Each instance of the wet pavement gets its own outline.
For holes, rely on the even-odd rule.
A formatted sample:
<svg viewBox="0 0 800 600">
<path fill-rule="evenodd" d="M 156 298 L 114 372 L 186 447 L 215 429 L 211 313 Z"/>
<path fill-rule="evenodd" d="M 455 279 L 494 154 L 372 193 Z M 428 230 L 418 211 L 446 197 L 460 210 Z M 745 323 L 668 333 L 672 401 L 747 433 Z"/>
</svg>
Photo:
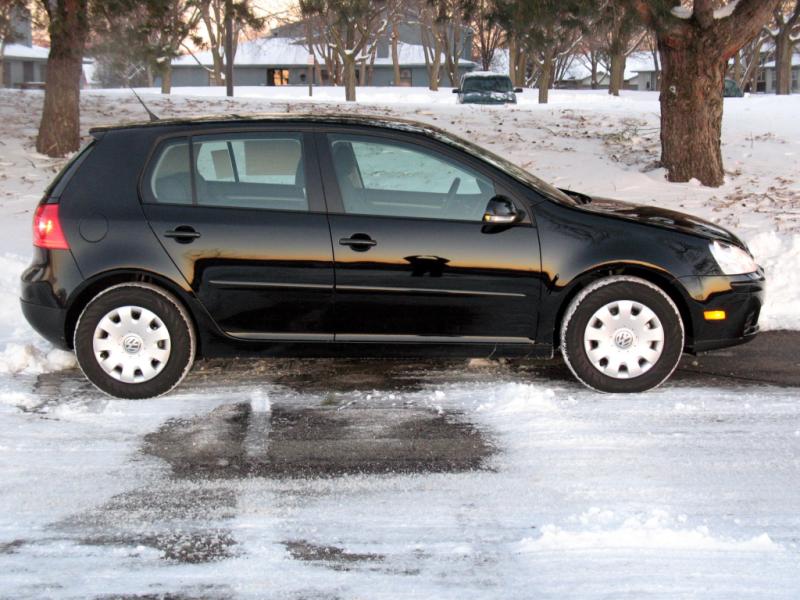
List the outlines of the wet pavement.
<svg viewBox="0 0 800 600">
<path fill-rule="evenodd" d="M 794 386 L 800 385 L 800 334 L 779 332 L 763 335 L 751 344 L 700 357 L 686 357 L 667 387 L 638 397 L 602 396 L 579 388 L 562 362 L 325 360 L 207 361 L 199 363 L 176 394 L 152 401 L 117 401 L 101 396 L 76 370 L 42 375 L 29 382 L 30 392 L 10 392 L 19 430 L 0 442 L 0 451 L 12 448 L 30 464 L 2 463 L 15 485 L 31 485 L 30 491 L 7 490 L 13 509 L 0 524 L 0 569 L 10 575 L 0 597 L 193 598 L 260 597 L 330 598 L 351 597 L 394 597 L 399 578 L 411 586 L 411 597 L 458 597 L 458 572 L 463 574 L 465 597 L 530 597 L 504 587 L 504 582 L 537 580 L 543 596 L 559 597 L 555 581 L 542 581 L 518 564 L 527 540 L 546 540 L 548 523 L 582 522 L 597 504 L 631 511 L 630 491 L 662 476 L 656 465 L 674 468 L 673 442 L 649 452 L 640 448 L 654 439 L 698 438 L 689 451 L 699 454 L 682 468 L 698 469 L 709 449 L 708 435 L 732 435 L 749 466 L 707 467 L 724 489 L 734 470 L 773 464 L 775 481 L 756 468 L 752 473 L 765 492 L 796 482 L 800 426 Z M 741 571 L 738 544 L 745 548 L 765 529 L 775 539 L 800 540 L 800 525 L 790 501 L 773 520 L 761 518 L 738 532 L 729 519 L 737 509 L 706 505 L 709 491 L 677 474 L 675 486 L 689 485 L 691 502 L 662 528 L 670 535 L 682 534 L 682 519 L 698 514 L 728 533 L 719 538 L 735 550 L 717 571 Z M 776 562 L 779 575 L 800 564 L 791 542 L 781 541 L 784 562 Z M 656 486 L 629 522 L 668 493 Z M 729 498 L 758 513 L 748 502 L 749 485 Z M 99 574 L 65 581 L 82 564 Z M 764 414 L 750 409 L 756 398 L 765 398 Z M 269 577 L 256 566 L 287 571 Z M 628 480 L 630 464 L 646 473 Z M 716 450 L 715 461 L 731 461 L 726 451 Z M 58 464 L 63 452 L 73 453 L 70 464 Z M 52 498 L 36 498 L 35 484 Z M 752 447 L 747 434 L 762 436 Z M 271 588 L 263 577 L 281 582 Z M 601 482 L 583 489 L 593 477 Z"/>
</svg>

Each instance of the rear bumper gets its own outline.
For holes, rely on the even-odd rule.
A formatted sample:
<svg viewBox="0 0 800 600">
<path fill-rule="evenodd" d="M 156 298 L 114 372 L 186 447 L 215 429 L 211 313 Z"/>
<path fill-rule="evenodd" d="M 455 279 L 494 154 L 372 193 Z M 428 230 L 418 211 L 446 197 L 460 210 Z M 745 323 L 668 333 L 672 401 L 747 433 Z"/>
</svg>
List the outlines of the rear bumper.
<svg viewBox="0 0 800 600">
<path fill-rule="evenodd" d="M 755 273 L 745 275 L 683 278 L 681 281 L 689 292 L 691 298 L 689 307 L 693 326 L 692 336 L 687 340 L 687 351 L 695 354 L 745 343 L 753 339 L 759 331 L 758 321 L 765 298 L 765 278 L 762 269 Z M 706 320 L 705 315 L 706 311 L 719 311 L 724 310 L 727 317 L 723 320 Z"/>
<path fill-rule="evenodd" d="M 23 314 L 31 326 L 43 337 L 57 347 L 64 349 L 70 349 L 70 343 L 66 340 L 65 333 L 66 310 L 58 308 L 54 308 L 22 300 L 20 301 Z"/>
</svg>

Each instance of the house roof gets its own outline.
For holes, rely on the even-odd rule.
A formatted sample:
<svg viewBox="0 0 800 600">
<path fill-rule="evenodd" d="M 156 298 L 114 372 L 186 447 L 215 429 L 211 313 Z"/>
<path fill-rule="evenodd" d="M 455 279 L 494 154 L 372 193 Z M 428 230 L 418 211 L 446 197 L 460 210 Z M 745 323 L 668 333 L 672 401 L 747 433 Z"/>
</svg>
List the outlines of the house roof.
<svg viewBox="0 0 800 600">
<path fill-rule="evenodd" d="M 792 66 L 800 66 L 800 53 L 795 53 L 792 57 Z M 776 68 L 776 61 L 774 60 L 767 62 L 762 66 L 765 68 Z"/>
<path fill-rule="evenodd" d="M 21 44 L 12 44 L 14 43 L 6 45 L 3 56 L 6 59 L 47 60 L 49 53 L 49 48 L 38 46 L 28 46 Z"/>
<path fill-rule="evenodd" d="M 649 52 L 635 52 L 627 57 L 624 77 L 626 81 L 636 77 L 637 72 L 655 71 L 652 54 Z M 581 81 L 591 77 L 591 70 L 588 61 L 582 56 L 577 56 L 566 70 L 561 81 Z M 603 65 L 598 65 L 598 75 L 603 76 L 608 75 L 608 71 Z"/>
<path fill-rule="evenodd" d="M 234 60 L 235 66 L 307 66 L 308 49 L 300 39 L 281 37 L 266 37 L 257 39 L 239 42 Z M 424 46 L 399 42 L 398 47 L 399 61 L 402 66 L 416 66 L 425 64 Z M 188 55 L 183 55 L 172 60 L 172 66 L 197 66 L 198 62 L 204 66 L 212 66 L 213 62 L 210 50 Z M 392 65 L 391 57 L 378 57 L 375 61 L 375 65 Z M 472 61 L 461 59 L 461 64 L 474 65 Z M 322 63 L 323 59 L 319 54 L 316 59 Z"/>
</svg>

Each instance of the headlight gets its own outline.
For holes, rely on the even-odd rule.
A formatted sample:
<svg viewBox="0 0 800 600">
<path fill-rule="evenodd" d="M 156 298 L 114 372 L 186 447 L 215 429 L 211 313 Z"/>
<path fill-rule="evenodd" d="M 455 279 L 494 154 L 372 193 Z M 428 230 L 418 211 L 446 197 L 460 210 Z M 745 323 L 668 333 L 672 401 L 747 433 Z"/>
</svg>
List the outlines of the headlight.
<svg viewBox="0 0 800 600">
<path fill-rule="evenodd" d="M 731 275 L 751 273 L 758 270 L 758 266 L 750 254 L 743 249 L 737 246 L 718 241 L 713 241 L 710 245 L 710 251 L 724 274 Z"/>
</svg>

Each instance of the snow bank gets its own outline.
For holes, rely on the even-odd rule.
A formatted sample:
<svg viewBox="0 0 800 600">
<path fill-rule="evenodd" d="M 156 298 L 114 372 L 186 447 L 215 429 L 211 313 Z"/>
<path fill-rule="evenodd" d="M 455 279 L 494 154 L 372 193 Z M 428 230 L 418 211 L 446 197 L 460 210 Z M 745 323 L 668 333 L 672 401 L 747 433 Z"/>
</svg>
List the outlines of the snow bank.
<svg viewBox="0 0 800 600">
<path fill-rule="evenodd" d="M 771 540 L 766 533 L 748 539 L 740 540 L 712 535 L 708 528 L 702 525 L 692 528 L 686 526 L 687 518 L 682 515 L 674 518 L 666 511 L 655 509 L 646 514 L 622 517 L 611 511 L 594 508 L 570 520 L 582 528 L 563 528 L 553 524 L 543 525 L 541 537 L 522 539 L 517 549 L 522 553 L 552 551 L 624 549 L 675 550 L 770 552 L 781 551 L 782 547 Z"/>
<path fill-rule="evenodd" d="M 800 235 L 782 236 L 772 231 L 757 234 L 749 239 L 748 243 L 758 263 L 765 268 L 768 283 L 767 290 L 767 297 L 760 321 L 762 329 L 800 329 Z"/>
<path fill-rule="evenodd" d="M 0 257 L 0 374 L 39 374 L 74 367 L 76 363 L 73 353 L 56 349 L 35 334 L 25 320 L 21 312 L 19 302 L 19 277 L 29 261 L 16 255 L 8 254 Z"/>
</svg>

